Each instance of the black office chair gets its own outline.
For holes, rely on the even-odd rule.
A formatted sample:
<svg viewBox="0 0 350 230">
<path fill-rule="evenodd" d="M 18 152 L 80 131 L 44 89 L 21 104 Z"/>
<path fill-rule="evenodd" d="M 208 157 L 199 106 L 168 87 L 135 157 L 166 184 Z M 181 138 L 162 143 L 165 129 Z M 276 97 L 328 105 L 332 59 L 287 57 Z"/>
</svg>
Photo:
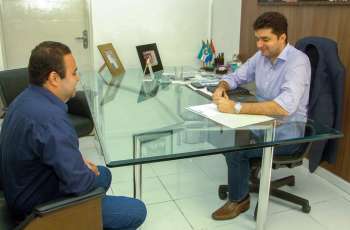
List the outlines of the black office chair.
<svg viewBox="0 0 350 230">
<path fill-rule="evenodd" d="M 86 194 L 75 197 L 68 197 L 52 201 L 45 204 L 39 205 L 33 209 L 32 213 L 20 223 L 13 219 L 7 207 L 3 192 L 0 187 L 0 230 L 36 230 L 40 229 L 61 230 L 63 229 L 68 230 L 89 230 L 87 229 L 95 230 L 102 229 L 102 225 L 101 198 L 104 196 L 105 192 L 103 188 L 98 188 Z"/>
<path fill-rule="evenodd" d="M 22 68 L 20 69 L 16 69 L 10 70 L 0 71 L 0 95 L 4 108 L 4 112 L 6 112 L 6 109 L 9 105 L 15 98 L 18 95 L 27 87 L 29 83 L 29 79 L 28 72 L 27 68 Z M 92 117 L 84 92 L 78 91 L 75 97 L 71 98 L 67 103 L 68 107 L 68 115 L 77 133 L 78 137 L 87 136 L 93 131 L 94 125 Z"/>
<path fill-rule="evenodd" d="M 295 177 L 292 175 L 271 181 L 270 188 L 270 195 L 281 199 L 301 206 L 304 213 L 308 213 L 312 210 L 308 200 L 290 193 L 284 191 L 279 189 L 281 187 L 286 185 L 291 186 L 295 186 Z M 303 164 L 303 158 L 308 154 L 312 144 L 311 142 L 309 143 L 301 144 L 296 152 L 286 155 L 274 156 L 273 160 L 272 169 L 287 168 L 293 168 L 299 166 Z M 259 185 L 260 183 L 259 174 L 261 167 L 261 158 L 251 158 L 250 161 L 251 172 L 250 179 L 250 192 L 255 193 L 259 193 Z M 227 199 L 228 195 L 228 185 L 220 185 L 218 191 L 219 197 L 223 200 Z M 305 136 L 312 136 L 315 132 L 314 126 L 312 121 L 308 121 L 305 126 Z M 256 218 L 258 204 L 257 203 L 254 213 L 254 217 Z"/>
</svg>

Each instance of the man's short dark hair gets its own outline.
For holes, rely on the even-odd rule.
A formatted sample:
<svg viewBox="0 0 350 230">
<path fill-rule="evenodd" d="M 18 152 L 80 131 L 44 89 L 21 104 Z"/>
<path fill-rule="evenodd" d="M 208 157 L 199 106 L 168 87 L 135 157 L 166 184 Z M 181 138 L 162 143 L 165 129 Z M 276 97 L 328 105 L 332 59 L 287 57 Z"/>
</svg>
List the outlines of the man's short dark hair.
<svg viewBox="0 0 350 230">
<path fill-rule="evenodd" d="M 29 75 L 29 83 L 36 85 L 41 86 L 47 81 L 49 74 L 53 71 L 57 72 L 61 78 L 65 78 L 65 73 L 66 69 L 64 61 L 64 56 L 71 53 L 69 47 L 61 43 L 52 41 L 44 41 L 38 45 L 32 50 L 30 58 L 28 67 Z"/>
<path fill-rule="evenodd" d="M 255 31 L 261 29 L 272 29 L 272 33 L 273 33 L 279 37 L 284 33 L 287 35 L 288 25 L 287 20 L 285 16 L 278 12 L 266 12 L 259 16 L 254 23 L 253 27 Z"/>
</svg>

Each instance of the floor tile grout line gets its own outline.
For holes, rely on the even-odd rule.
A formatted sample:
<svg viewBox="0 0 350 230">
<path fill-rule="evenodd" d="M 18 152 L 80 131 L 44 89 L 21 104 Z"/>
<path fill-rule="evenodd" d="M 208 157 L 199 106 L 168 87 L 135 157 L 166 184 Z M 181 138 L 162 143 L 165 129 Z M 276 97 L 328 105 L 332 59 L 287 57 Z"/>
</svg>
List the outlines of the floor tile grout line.
<svg viewBox="0 0 350 230">
<path fill-rule="evenodd" d="M 187 223 L 188 223 L 191 228 L 192 229 L 196 229 L 194 227 L 184 213 L 181 208 L 177 203 L 175 200 L 173 201 L 177 208 L 185 219 Z"/>
<path fill-rule="evenodd" d="M 199 169 L 207 176 L 212 180 L 212 179 L 208 173 L 197 163 L 195 161 L 194 165 L 195 163 Z"/>
<path fill-rule="evenodd" d="M 159 176 L 157 176 L 157 177 L 165 190 L 167 191 L 170 197 L 176 206 L 177 208 L 185 219 L 186 221 L 192 229 L 196 229 L 194 227 L 186 216 L 184 212 L 183 212 L 181 208 L 176 201 L 178 201 L 186 199 L 191 199 L 195 197 L 199 197 L 205 195 L 205 194 L 196 195 L 184 198 L 181 198 L 175 199 L 171 194 L 166 187 L 166 186 L 163 182 Z"/>
<path fill-rule="evenodd" d="M 157 176 L 158 181 L 160 182 L 163 188 L 168 194 L 171 200 L 174 201 L 175 201 L 174 198 L 166 187 L 166 186 L 163 182 L 159 176 Z"/>
<path fill-rule="evenodd" d="M 176 175 L 183 174 L 190 174 L 194 172 L 181 172 L 183 173 L 176 172 L 165 174 L 159 175 L 153 167 L 152 168 L 153 170 L 156 175 L 161 177 L 164 176 Z M 202 173 L 203 171 L 197 164 L 196 166 Z M 195 162 L 194 164 L 196 164 Z M 175 161 L 176 163 L 176 160 Z"/>
<path fill-rule="evenodd" d="M 333 189 L 333 187 L 335 188 L 343 193 L 348 194 L 346 195 L 350 195 L 350 193 L 349 193 L 342 188 L 343 187 L 338 187 L 338 186 L 330 182 L 324 178 L 319 175 L 315 174 L 313 174 L 322 180 L 326 183 L 332 186 Z"/>
<path fill-rule="evenodd" d="M 165 200 L 167 201 L 162 201 L 150 203 L 145 204 L 148 206 L 151 206 L 161 204 L 172 202 L 175 202 L 172 200 Z"/>
<path fill-rule="evenodd" d="M 161 184 L 165 190 L 168 194 L 171 199 L 171 200 L 175 205 L 181 214 L 185 219 L 187 223 L 188 223 L 192 230 L 193 229 L 194 229 L 192 225 L 181 209 L 176 202 L 171 194 L 166 187 L 166 186 L 161 179 L 157 176 L 158 179 Z"/>
<path fill-rule="evenodd" d="M 302 213 L 302 211 L 300 210 L 294 209 L 290 209 L 288 210 L 284 210 L 272 213 L 270 214 L 272 215 L 268 215 L 268 219 L 273 216 L 275 215 L 282 214 L 295 211 L 299 211 L 301 214 L 305 214 L 306 216 L 310 218 L 316 223 L 325 228 L 324 230 L 328 230 L 327 226 L 326 226 L 321 223 L 310 214 L 312 213 Z"/>
<path fill-rule="evenodd" d="M 158 177 L 164 187 L 168 192 L 172 199 L 173 200 L 175 201 L 178 200 L 193 198 L 203 196 L 208 194 L 212 194 L 209 192 L 205 193 L 205 192 L 198 194 L 190 195 L 185 197 L 175 198 L 173 197 L 166 187 L 166 185 L 165 185 L 160 177 Z M 161 177 L 163 177 L 162 175 Z"/>
<path fill-rule="evenodd" d="M 324 225 L 324 224 L 320 222 L 310 214 L 309 215 L 309 216 L 313 221 L 317 223 L 321 226 L 324 227 L 325 230 L 328 230 L 328 227 Z"/>
</svg>

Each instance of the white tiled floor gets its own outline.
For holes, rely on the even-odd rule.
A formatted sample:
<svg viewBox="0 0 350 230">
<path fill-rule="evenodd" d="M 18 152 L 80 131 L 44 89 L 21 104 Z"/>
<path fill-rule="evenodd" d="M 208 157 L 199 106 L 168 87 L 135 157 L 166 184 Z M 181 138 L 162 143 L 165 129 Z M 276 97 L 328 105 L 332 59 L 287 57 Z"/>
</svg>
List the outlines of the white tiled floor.
<svg viewBox="0 0 350 230">
<path fill-rule="evenodd" d="M 213 221 L 210 214 L 224 203 L 217 196 L 217 185 L 227 182 L 227 168 L 223 155 L 213 156 L 149 164 L 143 166 L 143 200 L 146 204 L 148 211 L 146 222 L 142 225 L 142 230 L 173 230 L 189 230 L 193 229 L 204 230 L 226 230 L 255 229 L 255 222 L 252 217 L 257 198 L 256 194 L 251 194 L 251 207 L 249 211 L 232 220 L 226 221 Z M 350 229 L 350 195 L 344 192 L 315 174 L 310 174 L 306 168 L 302 167 L 291 169 L 284 169 L 273 172 L 273 178 L 291 174 L 296 175 L 296 185 L 292 187 L 286 187 L 285 190 L 309 199 L 312 209 L 308 215 L 301 212 L 299 207 L 279 200 L 275 198 L 270 198 L 268 217 L 266 229 L 271 230 L 305 230 L 346 230 Z M 132 196 L 132 167 L 111 168 L 113 179 L 109 194 Z M 98 155 L 94 143 L 93 137 L 80 138 L 80 148 L 85 157 L 99 164 L 103 163 L 103 157 Z"/>
</svg>

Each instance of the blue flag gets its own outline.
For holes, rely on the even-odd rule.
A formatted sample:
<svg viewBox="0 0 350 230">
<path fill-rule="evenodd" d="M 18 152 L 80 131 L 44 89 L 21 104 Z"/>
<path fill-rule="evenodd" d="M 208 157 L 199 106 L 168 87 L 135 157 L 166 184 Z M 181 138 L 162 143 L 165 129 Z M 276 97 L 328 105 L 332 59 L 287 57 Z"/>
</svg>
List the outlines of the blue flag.
<svg viewBox="0 0 350 230">
<path fill-rule="evenodd" d="M 201 60 L 203 56 L 203 54 L 205 47 L 205 43 L 202 39 L 202 46 L 197 56 L 198 59 Z"/>
<path fill-rule="evenodd" d="M 207 55 L 204 60 L 205 64 L 208 64 L 212 61 L 213 57 L 213 52 L 211 48 L 211 44 L 210 46 L 208 39 L 207 41 L 206 46 L 207 51 Z"/>
</svg>

